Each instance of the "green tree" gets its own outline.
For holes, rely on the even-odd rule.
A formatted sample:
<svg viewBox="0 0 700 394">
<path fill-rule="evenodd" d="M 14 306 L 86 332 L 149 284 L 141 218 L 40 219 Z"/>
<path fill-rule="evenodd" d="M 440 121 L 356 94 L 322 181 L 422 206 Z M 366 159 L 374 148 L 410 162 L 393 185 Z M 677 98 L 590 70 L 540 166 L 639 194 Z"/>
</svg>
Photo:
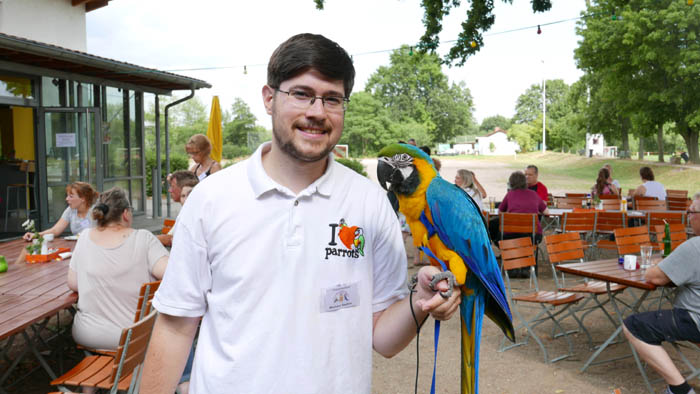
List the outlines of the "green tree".
<svg viewBox="0 0 700 394">
<path fill-rule="evenodd" d="M 510 130 L 512 123 L 511 119 L 505 117 L 501 115 L 493 115 L 495 116 L 490 116 L 483 119 L 481 124 L 479 128 L 480 135 L 484 135 L 489 133 L 493 131 L 497 127 L 498 127 L 504 130 Z"/>
<path fill-rule="evenodd" d="M 473 128 L 473 101 L 470 91 L 463 83 L 450 85 L 447 77 L 442 71 L 439 58 L 433 54 L 411 52 L 408 46 L 404 46 L 400 49 L 393 51 L 390 57 L 391 65 L 379 67 L 377 71 L 371 75 L 366 85 L 366 91 L 372 94 L 388 111 L 389 117 L 395 122 L 405 122 L 410 119 L 425 126 L 431 134 L 434 141 L 443 142 L 455 136 L 466 134 Z"/>
<path fill-rule="evenodd" d="M 495 17 L 493 13 L 494 0 L 471 0 L 466 20 L 461 23 L 462 31 L 443 60 L 449 64 L 463 65 L 467 58 L 479 51 L 483 44 L 482 34 L 490 29 L 495 21 Z M 422 0 L 421 5 L 425 11 L 423 21 L 426 30 L 420 40 L 419 49 L 435 53 L 439 46 L 439 35 L 442 30 L 443 19 L 448 16 L 451 10 L 460 6 L 462 2 L 461 0 Z M 542 12 L 551 9 L 551 0 L 531 0 L 533 12 Z M 323 9 L 325 0 L 313 0 L 318 9 Z M 512 4 L 512 0 L 503 0 L 503 2 Z"/>
<path fill-rule="evenodd" d="M 345 123 L 343 133 L 339 143 L 349 145 L 351 156 L 365 156 L 377 152 L 384 146 L 395 141 L 399 138 L 394 128 L 387 109 L 371 94 L 367 92 L 358 92 L 352 94 L 345 117 Z"/>
<path fill-rule="evenodd" d="M 520 147 L 520 152 L 525 152 L 532 151 L 536 147 L 534 141 L 539 132 L 536 128 L 529 124 L 513 124 L 509 130 L 508 134 L 509 138 L 510 138 L 517 142 Z"/>
<path fill-rule="evenodd" d="M 563 80 L 545 80 L 546 88 L 545 96 L 546 108 L 546 116 L 547 146 L 561 147 L 564 143 L 568 149 L 576 138 L 567 134 L 570 127 L 567 123 L 567 117 L 571 111 L 570 105 L 568 99 L 569 87 Z M 542 88 L 541 84 L 534 84 L 518 97 L 516 104 L 516 113 L 512 121 L 517 124 L 529 124 L 533 126 L 538 126 L 541 131 L 543 110 L 542 103 Z M 538 136 L 532 136 L 537 143 L 542 142 L 541 134 Z"/>
<path fill-rule="evenodd" d="M 226 111 L 229 118 L 230 118 L 228 122 L 223 122 L 223 138 L 225 143 L 240 146 L 247 146 L 248 140 L 248 133 L 256 131 L 256 123 L 257 119 L 246 102 L 237 97 L 231 106 L 230 112 Z"/>
</svg>

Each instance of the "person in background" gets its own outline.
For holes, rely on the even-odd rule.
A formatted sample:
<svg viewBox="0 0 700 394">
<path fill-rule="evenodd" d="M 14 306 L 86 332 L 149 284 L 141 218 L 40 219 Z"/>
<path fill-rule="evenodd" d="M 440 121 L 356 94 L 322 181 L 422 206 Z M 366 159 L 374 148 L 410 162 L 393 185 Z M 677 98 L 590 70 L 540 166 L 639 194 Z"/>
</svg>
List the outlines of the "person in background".
<svg viewBox="0 0 700 394">
<path fill-rule="evenodd" d="M 640 168 L 639 173 L 642 181 L 642 185 L 638 186 L 632 193 L 631 191 L 633 197 L 638 196 L 655 197 L 659 200 L 666 200 L 666 192 L 664 187 L 660 182 L 655 181 L 655 177 L 653 171 L 650 167 L 644 167 Z"/>
<path fill-rule="evenodd" d="M 437 171 L 439 172 L 441 168 L 441 161 L 435 157 L 431 157 L 432 160 Z M 418 148 L 420 149 L 430 156 L 431 155 L 431 151 L 429 147 L 427 146 L 422 146 Z M 415 145 L 415 142 L 411 145 Z"/>
<path fill-rule="evenodd" d="M 617 179 L 613 179 L 613 174 L 612 169 L 610 164 L 606 164 L 602 167 L 606 169 L 607 169 L 609 173 L 609 179 L 608 181 L 617 188 L 619 196 L 622 192 L 620 183 Z"/>
<path fill-rule="evenodd" d="M 692 200 L 695 201 L 700 201 L 700 192 L 696 192 L 693 196 Z"/>
<path fill-rule="evenodd" d="M 117 348 L 123 328 L 133 324 L 141 285 L 162 278 L 168 262 L 168 252 L 150 231 L 143 229 L 137 230 L 132 228 L 133 216 L 126 193 L 123 189 L 116 187 L 102 193 L 90 214 L 96 222 L 96 227 L 86 230 L 77 241 L 70 263 L 67 280 L 69 288 L 79 294 L 77 308 L 72 327 L 72 335 L 77 343 L 91 349 L 112 350 Z"/>
<path fill-rule="evenodd" d="M 457 186 L 464 190 L 475 202 L 481 211 L 484 210 L 482 198 L 486 197 L 486 193 L 484 189 L 477 180 L 475 175 L 472 171 L 465 169 L 461 169 L 457 171 L 454 182 Z"/>
<path fill-rule="evenodd" d="M 591 196 L 612 195 L 619 195 L 619 191 L 614 185 L 610 183 L 610 174 L 608 168 L 603 167 L 599 171 L 597 179 L 595 185 L 591 188 Z"/>
<path fill-rule="evenodd" d="M 185 148 L 186 152 L 195 163 L 189 170 L 195 174 L 201 182 L 203 180 L 208 176 L 222 169 L 220 164 L 210 157 L 212 146 L 208 138 L 202 134 L 195 134 L 187 141 Z"/>
<path fill-rule="evenodd" d="M 167 178 L 169 186 L 169 192 L 173 201 L 184 205 L 183 192 L 187 187 L 190 190 L 185 194 L 185 198 L 188 196 L 193 187 L 197 185 L 199 181 L 192 171 L 181 170 L 170 174 Z M 161 243 L 165 246 L 171 246 L 175 227 L 174 225 L 167 234 L 160 234 L 156 236 Z"/>
<path fill-rule="evenodd" d="M 90 211 L 95 201 L 99 194 L 89 183 L 83 182 L 73 182 L 66 187 L 66 201 L 68 205 L 57 222 L 50 228 L 39 233 L 40 235 L 53 234 L 56 238 L 69 227 L 72 234 L 77 235 L 86 228 L 94 227 L 95 222 L 92 218 Z M 33 239 L 34 233 L 28 232 L 23 235 L 23 240 L 30 241 Z"/>
<path fill-rule="evenodd" d="M 533 165 L 528 165 L 525 170 L 524 174 L 526 178 L 527 184 L 527 189 L 534 191 L 546 204 L 548 200 L 548 191 L 545 185 L 538 181 L 538 170 L 537 166 Z"/>
<path fill-rule="evenodd" d="M 407 143 L 414 146 L 417 146 L 416 140 L 414 138 L 410 138 Z"/>
<path fill-rule="evenodd" d="M 657 286 L 665 286 L 671 284 L 677 287 L 672 309 L 638 313 L 627 317 L 624 321 L 623 330 L 624 334 L 643 360 L 662 376 L 668 386 L 664 392 L 670 394 L 680 394 L 695 393 L 673 362 L 666 351 L 660 344 L 665 341 L 689 341 L 695 343 L 700 342 L 700 294 L 698 290 L 700 286 L 700 236 L 695 236 L 679 245 L 671 254 L 658 264 L 646 271 L 645 280 Z M 688 220 L 695 234 L 700 235 L 700 201 L 695 200 L 691 205 L 688 212 Z"/>
</svg>

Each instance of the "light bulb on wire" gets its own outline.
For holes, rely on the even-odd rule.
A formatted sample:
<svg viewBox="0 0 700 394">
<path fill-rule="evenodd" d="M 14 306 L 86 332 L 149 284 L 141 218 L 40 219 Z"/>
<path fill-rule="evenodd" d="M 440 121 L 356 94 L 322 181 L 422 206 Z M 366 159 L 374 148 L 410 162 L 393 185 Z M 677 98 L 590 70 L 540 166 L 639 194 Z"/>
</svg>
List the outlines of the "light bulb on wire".
<svg viewBox="0 0 700 394">
<path fill-rule="evenodd" d="M 542 33 L 542 31 L 540 27 L 540 25 L 538 25 L 537 29 L 537 33 L 538 35 Z"/>
</svg>

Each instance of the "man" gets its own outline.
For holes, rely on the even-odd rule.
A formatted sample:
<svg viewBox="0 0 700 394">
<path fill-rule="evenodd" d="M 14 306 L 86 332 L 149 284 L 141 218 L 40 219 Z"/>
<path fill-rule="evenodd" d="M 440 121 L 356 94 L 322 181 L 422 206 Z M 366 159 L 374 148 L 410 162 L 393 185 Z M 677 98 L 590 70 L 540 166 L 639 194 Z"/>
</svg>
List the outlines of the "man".
<svg viewBox="0 0 700 394">
<path fill-rule="evenodd" d="M 644 279 L 658 286 L 673 284 L 678 287 L 672 309 L 641 313 L 630 316 L 624 321 L 623 332 L 642 358 L 662 376 L 668 385 L 665 393 L 681 394 L 695 393 L 685 380 L 661 345 L 662 341 L 676 341 L 687 340 L 695 343 L 700 342 L 700 258 L 700 236 L 695 236 L 683 243 L 660 263 L 647 271 Z M 689 222 L 695 234 L 700 235 L 700 201 L 694 201 L 688 211 Z"/>
<path fill-rule="evenodd" d="M 275 50 L 268 64 L 268 82 L 262 89 L 263 102 L 272 119 L 273 141 L 260 146 L 252 157 L 215 174 L 194 189 L 180 215 L 174 246 L 164 280 L 153 301 L 159 313 L 148 352 L 141 393 L 172 393 L 200 319 L 203 315 L 191 381 L 190 393 L 371 393 L 372 349 L 389 358 L 404 348 L 415 337 L 416 327 L 412 311 L 419 322 L 430 314 L 439 319 L 448 319 L 459 307 L 459 289 L 446 299 L 430 288 L 429 282 L 439 270 L 433 266 L 419 269 L 415 295 L 405 297 L 406 256 L 397 219 L 383 190 L 378 185 L 334 162 L 331 151 L 342 134 L 346 104 L 352 90 L 355 70 L 346 51 L 321 35 L 301 34 L 288 39 Z M 436 284 L 439 291 L 449 290 L 446 280 Z"/>
<path fill-rule="evenodd" d="M 192 188 L 197 185 L 199 180 L 192 172 L 185 170 L 181 170 L 173 173 L 168 176 L 167 179 L 169 186 L 169 192 L 173 201 L 179 203 L 184 204 L 184 200 L 181 199 L 183 189 L 188 187 Z M 173 232 L 172 230 L 166 234 L 157 235 L 158 240 L 165 246 L 172 246 Z"/>
<path fill-rule="evenodd" d="M 535 191 L 540 198 L 546 203 L 548 202 L 548 191 L 545 185 L 538 181 L 538 168 L 534 165 L 527 165 L 525 172 L 526 181 L 528 189 Z"/>
</svg>

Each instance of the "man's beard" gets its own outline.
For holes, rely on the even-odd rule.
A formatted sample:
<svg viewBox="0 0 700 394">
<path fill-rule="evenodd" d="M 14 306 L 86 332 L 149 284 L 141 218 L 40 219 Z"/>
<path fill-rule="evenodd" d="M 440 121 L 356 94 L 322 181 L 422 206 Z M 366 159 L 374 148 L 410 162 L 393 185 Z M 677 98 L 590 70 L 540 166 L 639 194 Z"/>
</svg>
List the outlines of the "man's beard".
<svg viewBox="0 0 700 394">
<path fill-rule="evenodd" d="M 273 119 L 273 137 L 278 147 L 290 156 L 301 161 L 308 162 L 314 162 L 322 160 L 328 157 L 329 153 L 333 150 L 334 146 L 333 145 L 325 148 L 320 154 L 311 156 L 304 153 L 297 149 L 293 142 L 294 138 L 293 137 L 295 126 L 293 126 L 291 131 L 292 135 L 287 141 L 283 141 L 282 137 L 283 133 L 279 131 Z"/>
</svg>

